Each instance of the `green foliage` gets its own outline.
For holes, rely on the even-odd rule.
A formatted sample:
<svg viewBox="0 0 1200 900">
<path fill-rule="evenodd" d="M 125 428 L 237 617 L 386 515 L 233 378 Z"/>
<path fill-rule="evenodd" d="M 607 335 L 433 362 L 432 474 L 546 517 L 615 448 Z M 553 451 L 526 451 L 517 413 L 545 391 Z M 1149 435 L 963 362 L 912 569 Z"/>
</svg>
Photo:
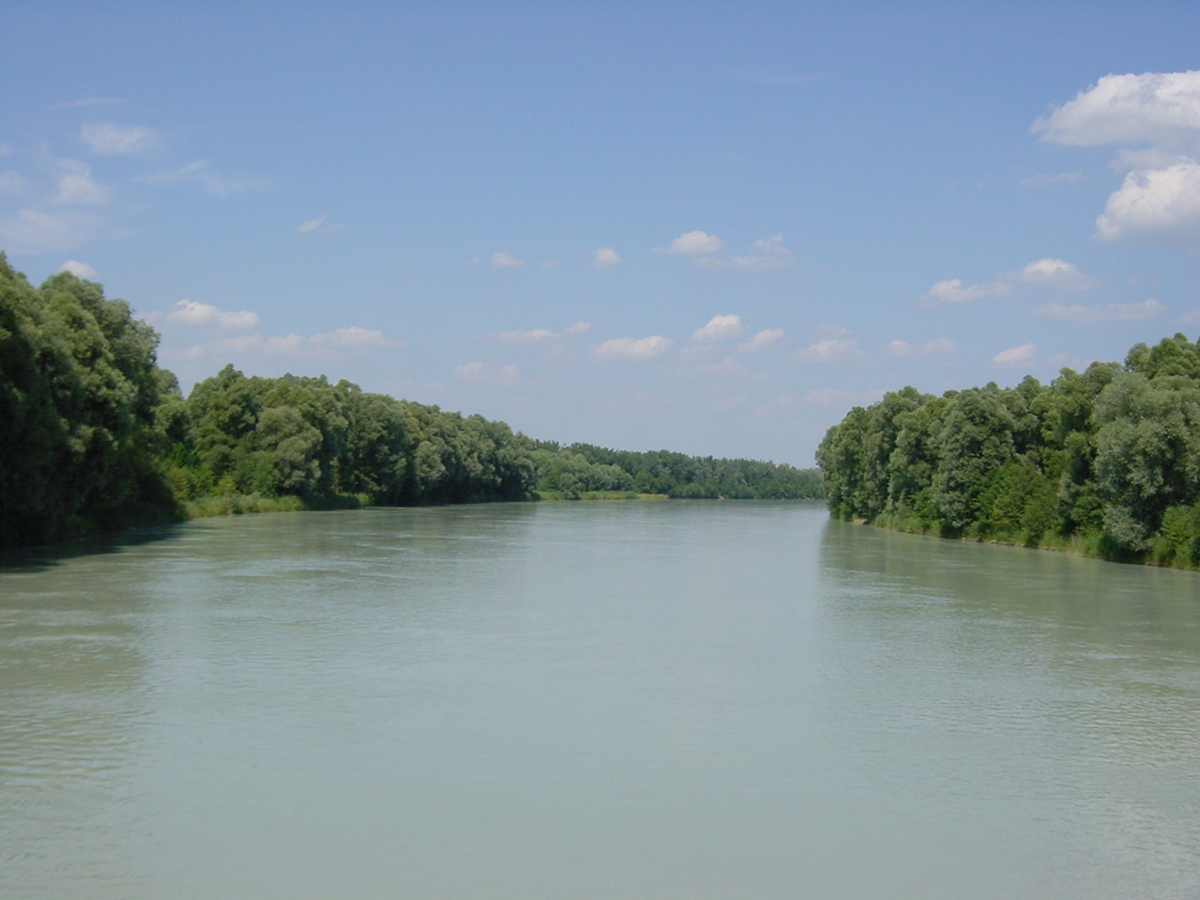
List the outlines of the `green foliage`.
<svg viewBox="0 0 1200 900">
<path fill-rule="evenodd" d="M 827 433 L 816 454 L 825 478 L 828 504 L 832 514 L 907 529 L 1026 544 L 1074 548 L 1122 559 L 1144 559 L 1165 564 L 1195 566 L 1200 542 L 1200 347 L 1179 334 L 1152 347 L 1136 345 L 1124 363 L 1093 363 L 1084 374 L 1066 369 L 1047 387 L 1029 377 L 1011 390 L 988 386 L 931 397 L 906 388 L 867 408 L 857 407 Z"/>
<path fill-rule="evenodd" d="M 35 289 L 0 256 L 0 422 L 0 545 L 30 544 L 106 527 L 169 518 L 178 514 L 156 464 L 160 440 L 155 412 L 170 380 L 161 378 L 155 359 L 157 337 L 150 327 L 134 319 L 124 301 L 104 299 L 101 286 L 62 272 Z"/>
<path fill-rule="evenodd" d="M 690 456 L 672 451 L 619 451 L 587 444 L 573 444 L 563 448 L 551 443 L 535 444 L 534 456 L 538 474 L 538 490 L 570 498 L 590 492 L 609 492 L 662 495 L 678 499 L 801 499 L 822 497 L 822 484 L 817 472 L 761 461 Z"/>
</svg>

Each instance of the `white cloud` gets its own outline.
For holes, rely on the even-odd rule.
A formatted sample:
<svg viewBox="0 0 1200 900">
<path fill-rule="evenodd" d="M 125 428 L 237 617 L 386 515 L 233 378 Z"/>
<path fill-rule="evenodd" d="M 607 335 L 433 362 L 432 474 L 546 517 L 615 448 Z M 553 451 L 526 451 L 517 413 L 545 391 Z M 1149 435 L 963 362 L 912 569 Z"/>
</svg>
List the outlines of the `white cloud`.
<svg viewBox="0 0 1200 900">
<path fill-rule="evenodd" d="M 64 263 L 59 269 L 60 272 L 69 272 L 79 278 L 89 280 L 96 280 L 98 276 L 97 271 L 89 265 L 72 259 Z"/>
<path fill-rule="evenodd" d="M 1183 315 L 1177 320 L 1177 324 L 1186 326 L 1189 325 L 1196 325 L 1200 324 L 1200 309 L 1197 309 Z"/>
<path fill-rule="evenodd" d="M 752 337 L 738 346 L 737 350 L 741 352 L 751 352 L 761 350 L 773 344 L 782 338 L 785 335 L 782 329 L 761 330 Z"/>
<path fill-rule="evenodd" d="M 695 331 L 692 336 L 692 340 L 696 342 L 712 342 L 737 337 L 742 331 L 742 323 L 739 315 L 714 315 L 705 326 Z"/>
<path fill-rule="evenodd" d="M 557 267 L 560 263 L 560 260 L 556 259 L 549 259 L 551 260 L 546 260 L 541 263 L 541 267 L 545 270 L 550 270 Z"/>
<path fill-rule="evenodd" d="M 534 343 L 552 340 L 558 337 L 558 333 L 545 329 L 533 329 L 524 331 L 517 330 L 502 332 L 496 335 L 496 340 L 503 343 Z"/>
<path fill-rule="evenodd" d="M 225 311 L 213 305 L 189 300 L 180 300 L 167 315 L 167 321 L 193 327 L 213 327 L 223 329 L 241 329 L 255 327 L 259 321 L 258 315 L 250 311 L 239 311 L 235 312 Z"/>
<path fill-rule="evenodd" d="M 501 332 L 495 335 L 495 340 L 502 343 L 543 343 L 555 340 L 561 337 L 570 336 L 587 332 L 591 327 L 590 323 L 580 321 L 558 332 L 543 328 L 527 330 L 516 330 Z"/>
<path fill-rule="evenodd" d="M 293 333 L 287 335 L 264 337 L 259 333 L 221 339 L 190 347 L 178 354 L 186 359 L 211 358 L 226 358 L 232 355 L 286 356 L 326 360 L 337 359 L 382 349 L 404 347 L 404 343 L 386 338 L 382 332 L 351 325 L 328 333 L 304 336 Z"/>
<path fill-rule="evenodd" d="M 1157 300 L 1149 299 L 1140 303 L 1120 304 L 1112 304 L 1090 307 L 1079 305 L 1048 304 L 1035 310 L 1035 315 L 1042 317 L 1087 324 L 1117 321 L 1134 321 L 1146 319 L 1166 312 L 1166 307 Z"/>
<path fill-rule="evenodd" d="M 296 232 L 301 234 L 314 232 L 321 227 L 325 220 L 324 216 L 319 217 L 301 222 L 296 228 Z"/>
<path fill-rule="evenodd" d="M 307 341 L 311 346 L 353 350 L 388 348 L 402 346 L 400 342 L 390 340 L 385 337 L 382 331 L 369 329 L 358 326 L 337 329 L 328 333 L 312 335 Z"/>
<path fill-rule="evenodd" d="M 1097 280 L 1084 274 L 1073 265 L 1059 259 L 1045 258 L 1030 263 L 1014 277 L 1021 282 L 1071 291 L 1088 289 L 1096 286 Z"/>
<path fill-rule="evenodd" d="M 108 202 L 111 197 L 109 189 L 93 180 L 90 166 L 77 160 L 64 159 L 55 161 L 53 165 L 54 174 L 58 184 L 58 192 L 53 202 L 60 205 L 100 205 Z"/>
<path fill-rule="evenodd" d="M 143 126 L 121 126 L 111 123 L 105 122 L 82 125 L 81 140 L 97 155 L 137 155 L 155 147 L 160 143 L 158 135 L 150 129 Z"/>
<path fill-rule="evenodd" d="M 168 186 L 184 183 L 193 183 L 200 184 L 206 193 L 216 196 L 227 196 L 266 189 L 267 185 L 261 181 L 244 177 L 231 178 L 214 171 L 207 159 L 190 163 L 176 169 L 136 177 L 135 181 L 156 186 Z"/>
<path fill-rule="evenodd" d="M 707 254 L 714 254 L 724 245 L 720 238 L 702 231 L 698 230 L 683 234 L 673 240 L 669 246 L 664 248 L 654 248 L 654 252 L 661 253 L 672 253 L 688 255 Z"/>
<path fill-rule="evenodd" d="M 791 252 L 782 246 L 783 234 L 779 234 L 753 242 L 750 254 L 727 257 L 700 257 L 695 260 L 697 265 L 707 268 L 732 268 L 753 271 L 760 271 L 782 267 L 789 264 L 791 257 Z"/>
<path fill-rule="evenodd" d="M 1023 187 L 1035 188 L 1066 184 L 1079 184 L 1085 180 L 1083 173 L 1079 171 L 1050 174 L 1042 173 L 1024 178 L 1020 182 Z"/>
<path fill-rule="evenodd" d="M 885 351 L 888 355 L 900 358 L 914 356 L 924 356 L 939 353 L 952 353 L 955 348 L 954 343 L 948 339 L 942 338 L 934 338 L 918 346 L 899 339 L 890 342 L 885 346 Z"/>
<path fill-rule="evenodd" d="M 859 348 L 858 340 L 839 337 L 828 337 L 798 351 L 794 354 L 796 359 L 805 362 L 820 363 L 844 361 L 863 358 L 863 354 Z"/>
<path fill-rule="evenodd" d="M 1020 363 L 1031 359 L 1036 351 L 1035 345 L 1031 343 L 1027 343 L 1019 346 L 1007 349 L 999 353 L 993 358 L 992 362 L 1003 365 L 1010 365 Z"/>
<path fill-rule="evenodd" d="M 60 210 L 48 211 L 35 206 L 18 211 L 12 218 L 0 220 L 0 245 L 13 255 L 34 255 L 46 252 L 69 250 L 106 230 L 106 223 L 90 212 L 79 210 Z"/>
<path fill-rule="evenodd" d="M 494 367 L 482 362 L 472 362 L 455 367 L 455 371 L 460 380 L 469 384 L 498 384 L 511 383 L 519 379 L 519 366 L 511 364 Z"/>
<path fill-rule="evenodd" d="M 494 252 L 489 260 L 490 264 L 495 267 L 506 268 L 514 268 L 524 266 L 524 261 L 504 252 Z"/>
<path fill-rule="evenodd" d="M 1161 239 L 1192 244 L 1200 243 L 1200 163 L 1188 159 L 1164 169 L 1129 172 L 1120 189 L 1109 197 L 1104 213 L 1096 219 L 1096 237 L 1105 240 L 1132 239 Z"/>
<path fill-rule="evenodd" d="M 634 339 L 626 337 L 611 339 L 593 348 L 594 355 L 603 358 L 627 358 L 644 359 L 658 357 L 666 353 L 673 345 L 673 341 L 663 336 L 654 335 L 638 339 Z"/>
<path fill-rule="evenodd" d="M 932 303 L 964 303 L 988 297 L 1006 296 L 1012 293 L 1011 285 L 1000 281 L 965 286 L 961 279 L 939 281 L 924 294 L 922 299 Z"/>
<path fill-rule="evenodd" d="M 593 268 L 607 268 L 615 265 L 623 261 L 612 247 L 603 247 L 596 250 L 593 255 L 592 264 Z"/>
<path fill-rule="evenodd" d="M 1149 143 L 1172 146 L 1193 142 L 1200 134 L 1200 71 L 1108 75 L 1070 101 L 1035 121 L 1031 130 L 1041 134 L 1041 139 L 1067 145 L 1090 146 L 1113 143 Z"/>
</svg>

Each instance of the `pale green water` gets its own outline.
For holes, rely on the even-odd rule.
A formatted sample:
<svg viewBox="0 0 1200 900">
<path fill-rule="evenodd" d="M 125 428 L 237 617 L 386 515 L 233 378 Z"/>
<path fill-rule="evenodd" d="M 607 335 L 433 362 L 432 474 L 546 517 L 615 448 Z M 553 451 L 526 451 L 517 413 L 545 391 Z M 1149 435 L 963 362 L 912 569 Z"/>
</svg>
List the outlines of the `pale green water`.
<svg viewBox="0 0 1200 900">
<path fill-rule="evenodd" d="M 828 521 L 821 507 L 802 504 L 676 502 L 523 505 L 274 515 L 193 523 L 163 539 L 0 569 L 0 898 L 870 898 L 1194 898 L 1200 895 L 1200 575 L 1107 564 L 1044 552 L 937 541 Z"/>
</svg>

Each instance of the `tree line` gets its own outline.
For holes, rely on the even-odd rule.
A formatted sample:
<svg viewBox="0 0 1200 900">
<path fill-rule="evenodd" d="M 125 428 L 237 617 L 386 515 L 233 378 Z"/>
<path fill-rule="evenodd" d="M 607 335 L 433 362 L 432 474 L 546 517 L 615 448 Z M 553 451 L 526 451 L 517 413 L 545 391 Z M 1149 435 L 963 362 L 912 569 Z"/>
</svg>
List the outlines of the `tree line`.
<svg viewBox="0 0 1200 900">
<path fill-rule="evenodd" d="M 1122 364 L 1097 362 L 1081 373 L 1066 369 L 1047 386 L 1028 376 L 1014 388 L 999 388 L 994 384 L 932 396 L 909 387 L 889 393 L 870 407 L 856 407 L 828 431 L 817 452 L 829 507 L 833 515 L 911 531 L 1039 546 L 1068 547 L 1108 558 L 1193 568 L 1200 565 L 1200 346 L 1178 333 L 1152 347 L 1137 343 Z"/>
<path fill-rule="evenodd" d="M 593 492 L 656 493 L 676 497 L 788 497 L 820 495 L 819 474 L 764 462 L 691 457 L 666 451 L 629 453 L 580 444 L 563 447 L 515 433 L 505 423 L 367 392 L 350 382 L 289 375 L 273 378 L 246 376 L 230 364 L 183 395 L 175 376 L 156 364 L 157 332 L 134 316 L 125 301 L 106 299 L 100 285 L 63 272 L 34 287 L 0 255 L 0 547 L 34 544 L 73 535 L 182 518 L 192 512 L 333 505 L 399 505 L 528 499 L 541 493 L 575 499 Z"/>
</svg>

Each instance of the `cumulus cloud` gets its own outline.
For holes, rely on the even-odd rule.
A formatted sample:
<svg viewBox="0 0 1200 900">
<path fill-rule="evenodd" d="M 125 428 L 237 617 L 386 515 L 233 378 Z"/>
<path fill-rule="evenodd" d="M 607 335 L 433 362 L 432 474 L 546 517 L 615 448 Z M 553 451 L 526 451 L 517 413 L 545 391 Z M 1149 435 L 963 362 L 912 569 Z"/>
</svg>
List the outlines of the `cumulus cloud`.
<svg viewBox="0 0 1200 900">
<path fill-rule="evenodd" d="M 491 255 L 489 262 L 492 266 L 502 268 L 512 268 L 521 267 L 525 265 L 524 261 L 507 253 L 498 251 Z"/>
<path fill-rule="evenodd" d="M 1123 240 L 1200 245 L 1200 71 L 1109 75 L 1033 124 L 1033 129 L 1042 139 L 1068 145 L 1089 146 L 1106 144 L 1149 145 L 1121 150 L 1113 162 L 1114 167 L 1127 173 L 1120 188 L 1109 197 L 1103 213 L 1096 219 L 1095 238 L 1103 240 Z"/>
<path fill-rule="evenodd" d="M 593 255 L 592 264 L 593 268 L 607 268 L 616 265 L 622 261 L 620 257 L 614 249 L 610 247 L 603 247 L 596 250 Z"/>
<path fill-rule="evenodd" d="M 470 362 L 456 367 L 455 371 L 460 380 L 468 384 L 498 384 L 511 383 L 519 379 L 519 366 L 511 364 L 494 367 L 484 362 Z"/>
<path fill-rule="evenodd" d="M 108 122 L 84 124 L 81 130 L 81 140 L 97 155 L 135 155 L 143 153 L 159 144 L 159 136 L 152 130 L 143 126 L 121 126 Z"/>
<path fill-rule="evenodd" d="M 782 329 L 760 330 L 748 340 L 738 345 L 737 350 L 741 352 L 752 352 L 764 349 L 775 343 L 783 337 L 784 333 Z"/>
<path fill-rule="evenodd" d="M 1129 172 L 1120 189 L 1109 197 L 1104 212 L 1096 221 L 1096 237 L 1103 240 L 1130 239 L 1134 240 L 1159 239 L 1189 243 L 1200 243 L 1200 163 L 1190 160 L 1162 169 Z"/>
<path fill-rule="evenodd" d="M 310 233 L 319 229 L 325 221 L 325 216 L 315 218 L 301 222 L 295 229 L 297 233 Z"/>
<path fill-rule="evenodd" d="M 1096 286 L 1096 280 L 1084 274 L 1073 265 L 1058 259 L 1046 258 L 1029 263 L 1025 268 L 1015 275 L 1016 279 L 1024 283 L 1044 286 L 1071 291 L 1088 289 Z"/>
<path fill-rule="evenodd" d="M 1200 70 L 1170 73 L 1109 74 L 1070 101 L 1035 121 L 1031 130 L 1044 140 L 1066 145 L 1089 146 L 1116 143 L 1150 143 L 1171 146 L 1194 141 L 1200 132 Z"/>
<path fill-rule="evenodd" d="M 689 255 L 712 254 L 720 250 L 723 245 L 722 240 L 718 237 L 699 230 L 683 234 L 672 241 L 670 245 L 664 248 L 654 248 L 654 252 L 661 253 L 669 253 Z"/>
<path fill-rule="evenodd" d="M 827 337 L 796 352 L 794 357 L 802 362 L 819 363 L 836 362 L 859 359 L 863 357 L 858 340 L 841 337 Z"/>
<path fill-rule="evenodd" d="M 97 271 L 88 264 L 72 259 L 64 263 L 59 269 L 60 272 L 69 272 L 79 278 L 89 280 L 95 280 L 98 276 Z"/>
<path fill-rule="evenodd" d="M 562 337 L 585 333 L 591 328 L 590 323 L 580 321 L 558 332 L 543 328 L 527 330 L 516 330 L 501 332 L 495 335 L 495 340 L 504 343 L 542 343 L 552 341 Z"/>
<path fill-rule="evenodd" d="M 611 339 L 600 344 L 593 348 L 593 353 L 599 358 L 621 358 L 644 359 L 659 357 L 669 351 L 673 345 L 673 341 L 663 336 L 655 335 L 637 339 L 626 337 Z"/>
<path fill-rule="evenodd" d="M 1021 345 L 1007 349 L 999 353 L 993 358 L 992 362 L 1003 365 L 1011 365 L 1020 363 L 1028 360 L 1032 358 L 1036 351 L 1035 345 L 1031 343 Z"/>
<path fill-rule="evenodd" d="M 1035 309 L 1035 315 L 1046 318 L 1050 318 L 1077 323 L 1088 324 L 1118 321 L 1134 321 L 1146 319 L 1166 312 L 1166 307 L 1156 299 L 1149 299 L 1138 303 L 1120 304 L 1116 303 L 1100 306 L 1049 304 Z"/>
<path fill-rule="evenodd" d="M 224 329 L 242 329 L 256 327 L 259 321 L 257 314 L 250 311 L 225 311 L 213 305 L 184 299 L 176 303 L 166 317 L 167 321 L 191 327 L 204 327 Z"/>
<path fill-rule="evenodd" d="M 889 342 L 884 349 L 889 356 L 900 358 L 916 356 L 925 356 L 940 353 L 952 353 L 955 348 L 954 343 L 948 339 L 942 338 L 934 338 L 922 344 L 915 345 L 899 339 Z"/>
<path fill-rule="evenodd" d="M 692 340 L 696 342 L 712 342 L 737 337 L 742 331 L 742 323 L 739 315 L 714 315 L 705 326 L 695 331 L 692 336 Z"/>
<path fill-rule="evenodd" d="M 965 285 L 961 279 L 953 279 L 937 282 L 921 298 L 929 303 L 964 303 L 988 297 L 1008 296 L 1012 291 L 1011 285 L 1002 281 Z"/>
</svg>

